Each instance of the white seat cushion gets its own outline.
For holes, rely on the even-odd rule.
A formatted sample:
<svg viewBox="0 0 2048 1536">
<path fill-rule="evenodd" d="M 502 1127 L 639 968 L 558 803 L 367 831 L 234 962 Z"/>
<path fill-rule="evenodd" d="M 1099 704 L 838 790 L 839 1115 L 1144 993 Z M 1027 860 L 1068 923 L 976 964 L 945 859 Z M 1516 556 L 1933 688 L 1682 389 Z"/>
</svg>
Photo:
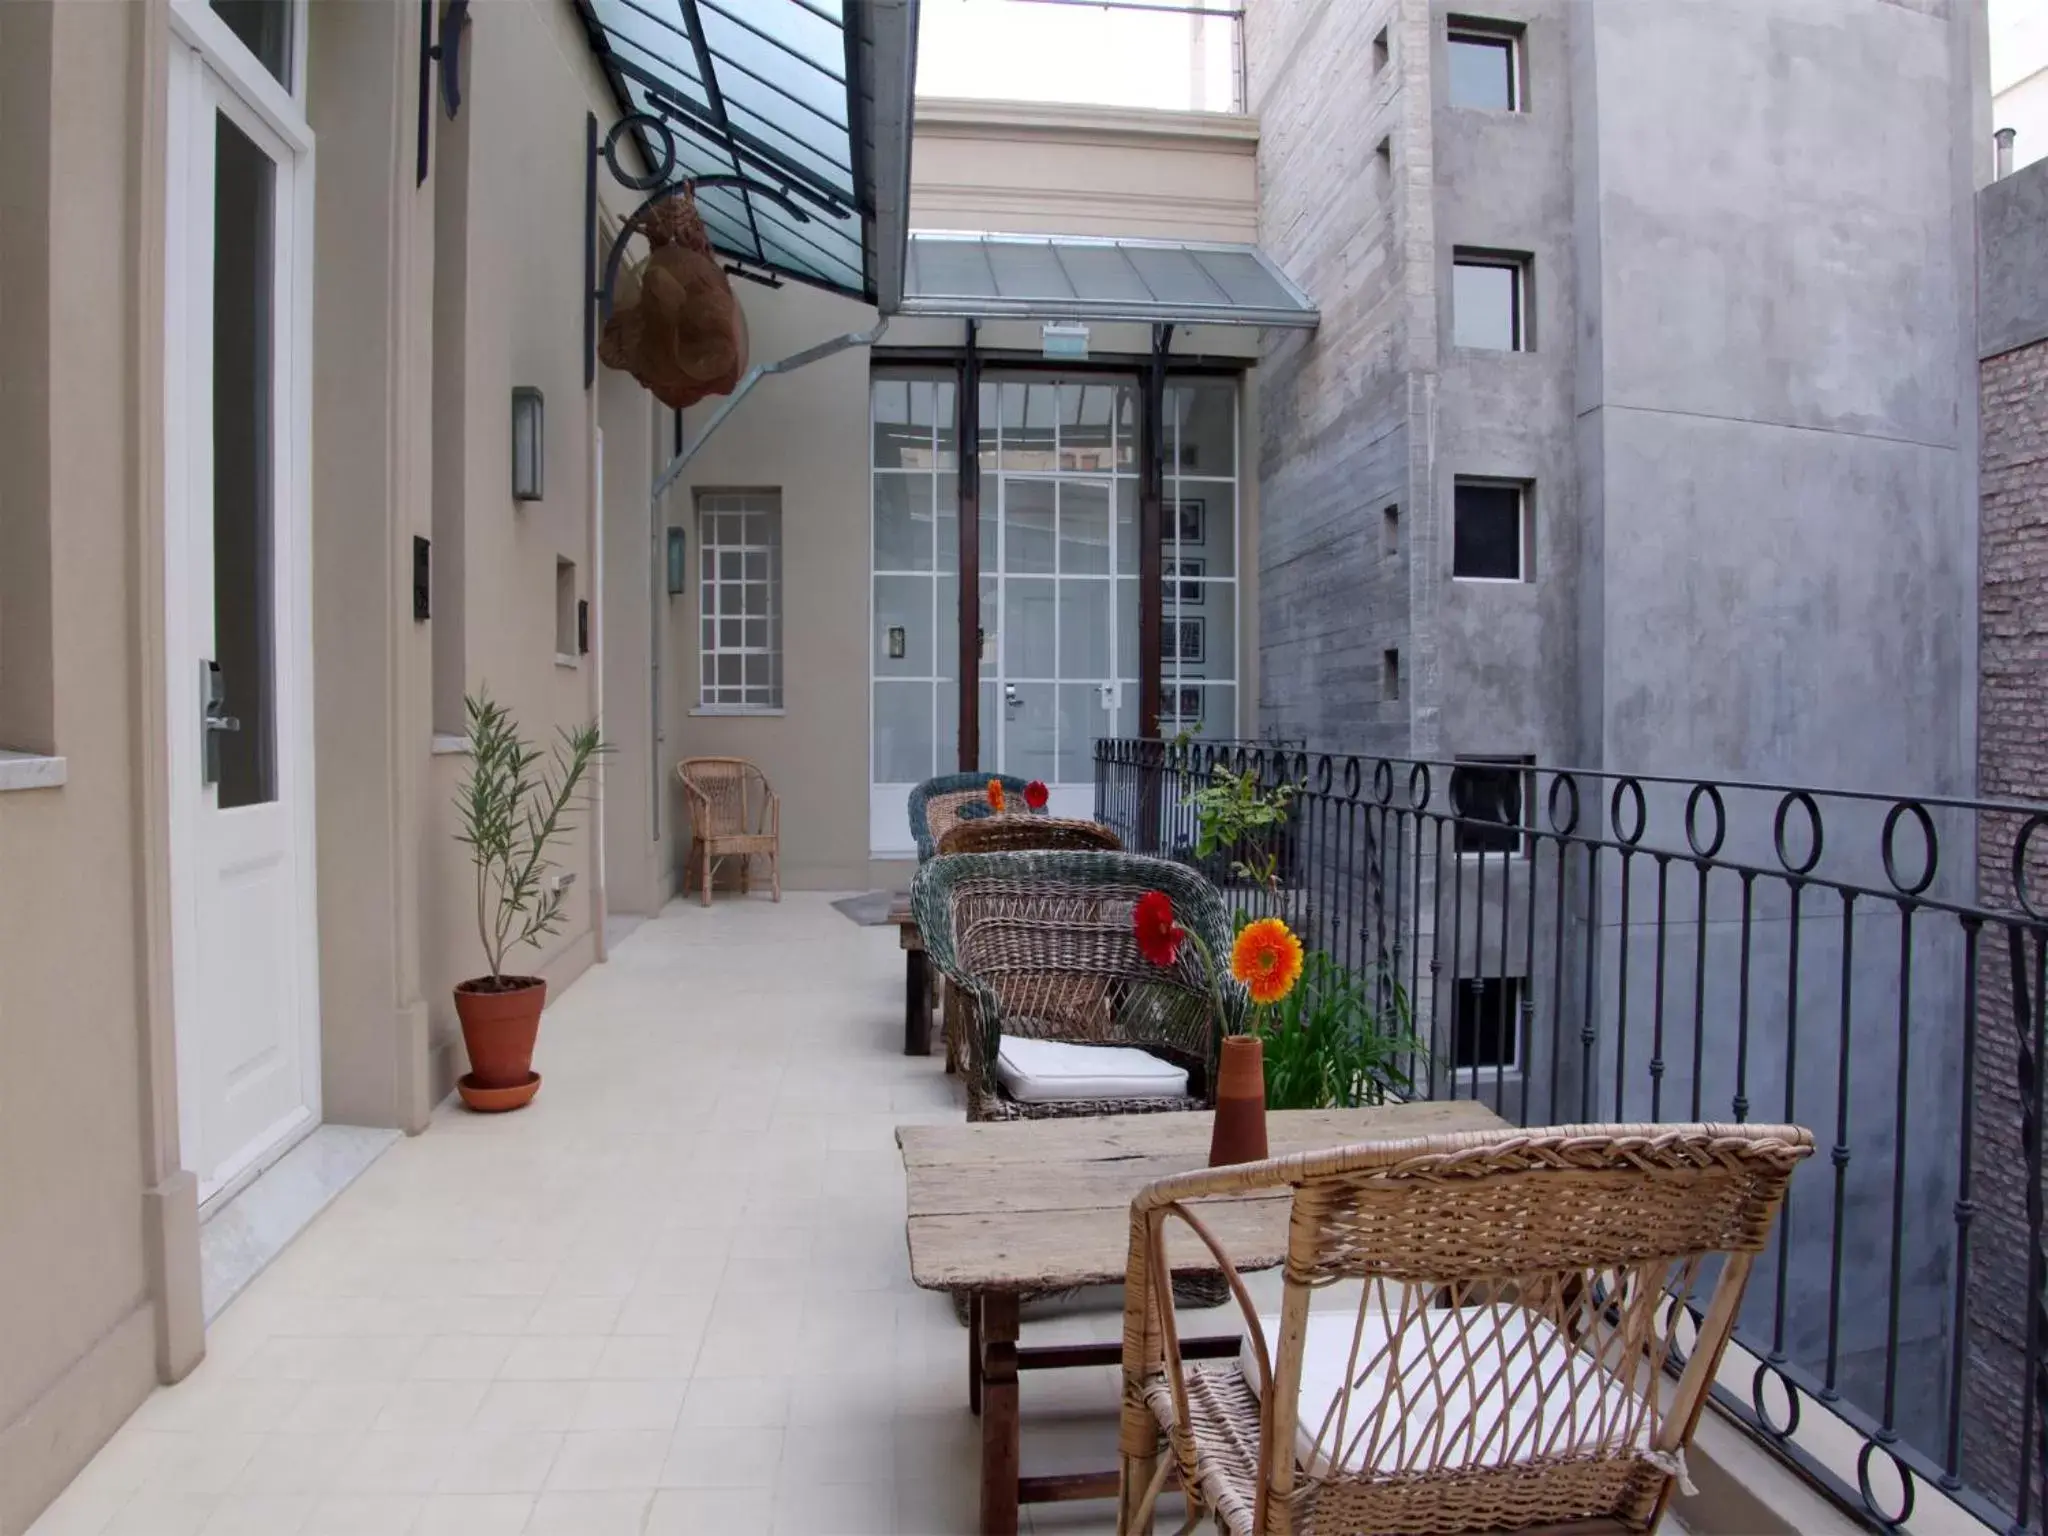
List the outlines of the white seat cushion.
<svg viewBox="0 0 2048 1536">
<path fill-rule="evenodd" d="M 1311 1311 L 1304 1347 L 1295 1444 L 1296 1464 L 1316 1476 L 1331 1476 L 1333 1458 L 1345 1473 L 1386 1473 L 1581 1452 L 1615 1442 L 1633 1410 L 1632 1395 L 1547 1320 L 1518 1306 L 1462 1308 L 1471 1344 L 1460 1346 L 1456 1312 L 1432 1308 L 1411 1318 L 1396 1351 L 1386 1353 L 1389 1320 L 1377 1309 L 1366 1314 L 1362 1332 L 1354 1309 Z M 1343 1389 L 1356 1335 L 1358 1381 L 1345 1416 L 1341 1447 L 1333 1419 L 1324 1437 L 1325 1420 Z M 1396 1365 L 1402 1386 L 1399 1421 L 1393 1409 L 1376 1434 L 1371 1427 L 1388 1384 L 1390 1362 Z M 1256 1347 L 1247 1333 L 1237 1365 L 1254 1398 L 1261 1394 Z M 1259 1318 L 1270 1349 L 1278 1346 L 1280 1318 Z M 1467 1376 L 1444 1395 L 1432 1379 L 1433 1373 L 1446 1380 Z M 1442 1428 L 1432 1428 L 1440 1398 L 1444 1404 Z M 1646 1415 L 1635 1443 L 1647 1445 Z M 1468 1346 L 1474 1363 L 1464 1367 Z"/>
<path fill-rule="evenodd" d="M 1189 1082 L 1186 1070 L 1136 1047 L 1091 1045 L 1004 1035 L 1000 1042 L 996 1073 L 1003 1088 L 1017 1102 L 1036 1102 L 1185 1096 Z"/>
</svg>

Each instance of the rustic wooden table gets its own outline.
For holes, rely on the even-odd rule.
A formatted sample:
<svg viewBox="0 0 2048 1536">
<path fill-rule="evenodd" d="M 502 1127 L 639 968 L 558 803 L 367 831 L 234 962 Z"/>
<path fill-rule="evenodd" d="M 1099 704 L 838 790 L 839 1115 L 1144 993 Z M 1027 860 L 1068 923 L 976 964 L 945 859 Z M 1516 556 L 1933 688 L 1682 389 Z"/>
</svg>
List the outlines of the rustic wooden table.
<svg viewBox="0 0 2048 1536">
<path fill-rule="evenodd" d="M 1115 1496 L 1115 1472 L 1020 1478 L 1018 1375 L 1023 1370 L 1117 1364 L 1119 1344 L 1019 1347 L 1018 1300 L 1026 1294 L 1123 1281 L 1128 1254 L 1130 1201 L 1151 1180 L 1204 1166 L 1213 1118 L 1207 1111 L 1143 1115 L 898 1127 L 908 1186 L 908 1236 L 913 1279 L 922 1288 L 969 1293 L 969 1401 L 983 1421 L 981 1529 L 990 1536 L 1016 1533 L 1021 1503 Z M 1490 1109 L 1469 1100 L 1398 1105 L 1372 1109 L 1273 1112 L 1267 1123 L 1274 1156 L 1376 1139 L 1495 1127 L 1502 1123 Z M 1203 1202 L 1202 1218 L 1243 1271 L 1274 1267 L 1284 1258 L 1289 1202 L 1285 1191 Z M 1214 1272 L 1193 1234 L 1175 1228 L 1168 1237 L 1168 1258 L 1176 1270 Z M 1236 1354 L 1239 1336 L 1183 1341 L 1186 1356 L 1216 1358 Z"/>
<path fill-rule="evenodd" d="M 927 958 L 920 930 L 911 910 L 908 893 L 901 893 L 893 902 L 887 921 L 898 926 L 900 946 L 906 955 L 904 1054 L 930 1056 L 932 1005 Z"/>
</svg>

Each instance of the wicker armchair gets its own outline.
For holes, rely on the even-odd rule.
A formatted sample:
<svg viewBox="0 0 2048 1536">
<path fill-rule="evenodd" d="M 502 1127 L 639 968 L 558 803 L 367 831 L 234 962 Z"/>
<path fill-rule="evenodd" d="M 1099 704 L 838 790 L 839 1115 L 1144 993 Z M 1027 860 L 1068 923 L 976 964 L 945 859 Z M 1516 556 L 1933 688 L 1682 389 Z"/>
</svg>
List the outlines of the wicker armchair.
<svg viewBox="0 0 2048 1536">
<path fill-rule="evenodd" d="M 741 891 L 748 892 L 752 858 L 759 856 L 768 859 L 774 901 L 780 902 L 779 857 L 779 800 L 759 768 L 744 759 L 725 757 L 695 757 L 682 760 L 676 771 L 684 789 L 691 822 L 692 842 L 683 874 L 683 893 L 687 894 L 691 873 L 699 874 L 703 905 L 710 906 L 713 865 L 721 857 L 740 858 Z"/>
<path fill-rule="evenodd" d="M 1125 1309 L 1119 1536 L 1145 1532 L 1170 1467 L 1195 1503 L 1236 1536 L 1400 1532 L 1426 1536 L 1540 1529 L 1576 1533 L 1650 1532 L 1663 1516 L 1749 1278 L 1811 1136 L 1800 1127 L 1760 1125 L 1612 1125 L 1457 1133 L 1347 1147 L 1165 1178 L 1133 1201 Z M 1162 1297 L 1168 1220 L 1181 1221 L 1218 1262 L 1246 1317 L 1246 1343 L 1237 1360 L 1190 1366 L 1181 1357 L 1172 1308 Z M 1194 1201 L 1264 1191 L 1292 1191 L 1282 1311 L 1262 1319 Z M 1680 1341 L 1678 1297 L 1700 1305 L 1696 1337 Z"/>
<path fill-rule="evenodd" d="M 958 1008 L 959 1054 L 971 1121 L 1203 1108 L 1212 1103 L 1221 1030 L 1195 945 L 1184 946 L 1174 968 L 1156 967 L 1138 952 L 1133 929 L 1133 906 L 1147 891 L 1162 890 L 1172 899 L 1179 921 L 1223 957 L 1232 938 L 1229 920 L 1213 887 L 1180 864 L 1125 853 L 1072 851 L 957 854 L 923 864 L 912 882 L 912 904 L 931 960 L 948 981 L 949 1005 Z M 1186 1072 L 1184 1089 L 1174 1093 L 1021 1099 L 1004 1085 L 999 1065 L 1005 1038 L 1134 1048 Z M 1240 986 L 1226 974 L 1222 985 L 1237 997 Z"/>
<path fill-rule="evenodd" d="M 1112 829 L 1095 821 L 1048 817 L 1034 814 L 993 816 L 955 821 L 937 840 L 937 854 L 948 856 L 956 854 L 1040 851 L 1122 851 L 1122 841 Z"/>
<path fill-rule="evenodd" d="M 985 801 L 988 782 L 1000 781 L 1007 796 L 1014 796 L 1021 807 L 1027 780 L 1011 775 L 982 772 L 945 774 L 928 780 L 913 789 L 908 798 L 909 821 L 921 864 L 936 856 L 938 840 L 957 822 L 959 807 L 970 802 Z"/>
</svg>

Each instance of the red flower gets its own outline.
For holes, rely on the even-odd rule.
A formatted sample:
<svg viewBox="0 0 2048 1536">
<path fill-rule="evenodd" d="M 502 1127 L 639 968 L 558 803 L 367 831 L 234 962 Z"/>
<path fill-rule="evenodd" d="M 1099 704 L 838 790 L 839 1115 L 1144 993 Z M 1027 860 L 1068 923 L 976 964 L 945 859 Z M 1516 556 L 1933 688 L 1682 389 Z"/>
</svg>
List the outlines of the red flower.
<svg viewBox="0 0 2048 1536">
<path fill-rule="evenodd" d="M 1006 811 L 1006 799 L 1004 787 L 999 779 L 992 778 L 987 781 L 986 794 L 988 803 L 993 813 L 1000 815 Z"/>
<path fill-rule="evenodd" d="M 1042 811 L 1049 802 L 1049 791 L 1044 782 L 1034 779 L 1027 784 L 1023 792 L 1027 807 L 1034 812 Z"/>
<path fill-rule="evenodd" d="M 1133 918 L 1135 939 L 1140 952 L 1148 962 L 1169 968 L 1175 964 L 1181 943 L 1187 935 L 1177 923 L 1170 898 L 1163 892 L 1154 890 L 1140 897 L 1135 905 Z"/>
</svg>

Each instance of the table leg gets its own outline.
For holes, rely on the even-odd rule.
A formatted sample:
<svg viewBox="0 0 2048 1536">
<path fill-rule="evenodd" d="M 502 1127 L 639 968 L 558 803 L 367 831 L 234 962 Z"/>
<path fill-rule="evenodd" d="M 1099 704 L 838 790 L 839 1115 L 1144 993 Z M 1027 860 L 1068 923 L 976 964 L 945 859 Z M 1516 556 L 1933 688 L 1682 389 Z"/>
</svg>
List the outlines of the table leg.
<svg viewBox="0 0 2048 1536">
<path fill-rule="evenodd" d="M 978 1309 L 981 1320 L 981 1382 L 983 1438 L 981 1501 L 981 1528 L 984 1536 L 1016 1536 L 1019 1526 L 1020 1435 L 1016 1341 L 1018 1334 L 1018 1298 L 1014 1292 L 992 1292 L 982 1295 Z"/>
<path fill-rule="evenodd" d="M 968 1300 L 969 1355 L 969 1399 L 971 1412 L 978 1416 L 982 1410 L 982 1331 L 983 1327 L 982 1292 L 970 1290 L 967 1294 Z"/>
<path fill-rule="evenodd" d="M 931 1052 L 930 1030 L 931 1012 L 929 1004 L 926 953 L 921 949 L 906 950 L 905 1018 L 904 1055 L 928 1056 Z"/>
</svg>

